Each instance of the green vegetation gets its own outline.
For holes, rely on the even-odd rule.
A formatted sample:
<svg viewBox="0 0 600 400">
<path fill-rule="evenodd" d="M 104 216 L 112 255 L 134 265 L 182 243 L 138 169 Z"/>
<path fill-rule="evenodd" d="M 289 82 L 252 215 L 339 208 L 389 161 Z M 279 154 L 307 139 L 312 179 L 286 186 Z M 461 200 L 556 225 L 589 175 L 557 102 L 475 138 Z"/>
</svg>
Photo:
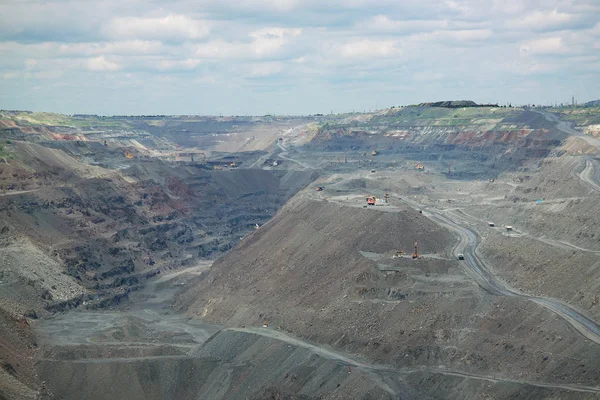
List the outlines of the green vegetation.
<svg viewBox="0 0 600 400">
<path fill-rule="evenodd" d="M 472 126 L 476 125 L 482 130 L 491 130 L 508 115 L 521 112 L 512 108 L 494 107 L 474 107 L 454 108 L 432 107 L 403 107 L 401 108 L 391 108 L 383 112 L 372 114 L 361 121 L 333 121 L 322 126 L 322 130 L 336 129 L 341 128 L 378 130 L 385 126 L 389 129 L 399 129 L 417 126 L 433 125 L 443 127 Z"/>
<path fill-rule="evenodd" d="M 79 128 L 104 127 L 109 127 L 127 129 L 131 129 L 132 127 L 127 121 L 110 118 L 100 117 L 94 118 L 72 118 L 71 121 L 72 126 Z"/>
<path fill-rule="evenodd" d="M 26 125 L 34 125 L 57 126 L 70 126 L 68 117 L 60 114 L 48 113 L 37 112 L 31 113 L 22 112 L 15 115 L 12 119 L 21 124 Z"/>
<path fill-rule="evenodd" d="M 21 111 L 11 112 L 4 111 L 0 113 L 0 119 L 11 120 L 21 126 L 62 126 L 78 128 L 105 127 L 110 127 L 126 129 L 131 129 L 132 127 L 125 119 L 117 117 L 107 117 L 92 115 L 81 115 L 69 116 L 55 113 L 39 112 L 23 112 Z"/>
<path fill-rule="evenodd" d="M 596 125 L 600 124 L 600 107 L 561 107 L 557 108 L 551 108 L 549 111 L 560 114 L 562 119 L 573 122 L 579 126 Z"/>
<path fill-rule="evenodd" d="M 12 156 L 10 152 L 7 147 L 1 144 L 0 145 L 0 158 L 12 158 Z"/>
</svg>

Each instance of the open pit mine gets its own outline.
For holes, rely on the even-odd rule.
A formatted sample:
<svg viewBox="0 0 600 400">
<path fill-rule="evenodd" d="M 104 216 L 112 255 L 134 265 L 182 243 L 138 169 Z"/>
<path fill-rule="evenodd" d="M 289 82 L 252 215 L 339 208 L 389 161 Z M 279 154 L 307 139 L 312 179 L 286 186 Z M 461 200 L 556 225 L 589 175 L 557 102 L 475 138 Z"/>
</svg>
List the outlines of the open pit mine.
<svg viewBox="0 0 600 400">
<path fill-rule="evenodd" d="M 134 117 L 71 116 L 20 111 L 0 111 L 0 399 L 78 399 L 216 399 L 599 399 L 600 389 L 600 138 L 590 120 L 578 120 L 570 109 L 502 107 L 464 102 L 440 102 L 361 113 L 291 117 L 140 116 Z"/>
</svg>

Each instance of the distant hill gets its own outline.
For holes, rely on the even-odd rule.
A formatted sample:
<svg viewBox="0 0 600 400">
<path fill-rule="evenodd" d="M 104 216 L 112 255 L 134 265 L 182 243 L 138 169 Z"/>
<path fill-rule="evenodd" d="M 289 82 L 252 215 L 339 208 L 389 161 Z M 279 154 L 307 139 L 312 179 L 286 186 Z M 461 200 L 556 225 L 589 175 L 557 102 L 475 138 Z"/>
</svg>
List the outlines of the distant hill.
<svg viewBox="0 0 600 400">
<path fill-rule="evenodd" d="M 596 99 L 598 100 L 594 100 L 584 103 L 583 106 L 588 107 L 595 107 L 600 106 L 600 99 Z"/>
<path fill-rule="evenodd" d="M 497 107 L 497 104 L 478 104 L 472 101 L 468 100 L 462 100 L 458 101 L 446 101 L 432 102 L 422 103 L 417 106 L 424 107 L 434 107 L 453 108 L 476 107 Z"/>
</svg>

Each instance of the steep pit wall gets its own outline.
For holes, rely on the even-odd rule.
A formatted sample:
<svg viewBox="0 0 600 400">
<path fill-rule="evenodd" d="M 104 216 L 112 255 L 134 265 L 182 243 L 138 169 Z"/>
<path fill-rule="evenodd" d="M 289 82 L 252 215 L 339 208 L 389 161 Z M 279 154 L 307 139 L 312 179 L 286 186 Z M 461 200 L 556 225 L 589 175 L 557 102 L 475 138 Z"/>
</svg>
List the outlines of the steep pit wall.
<svg viewBox="0 0 600 400">
<path fill-rule="evenodd" d="M 453 235 L 412 209 L 389 212 L 343 206 L 322 201 L 309 201 L 300 194 L 286 204 L 270 222 L 246 238 L 227 255 L 216 261 L 210 273 L 203 276 L 178 299 L 179 308 L 196 317 L 223 324 L 259 326 L 265 321 L 296 336 L 399 367 L 444 365 L 464 372 L 488 374 L 514 379 L 550 380 L 554 382 L 595 382 L 595 376 L 600 370 L 594 358 L 600 355 L 599 347 L 584 339 L 562 320 L 533 304 L 514 299 L 487 295 L 474 284 L 450 254 L 456 240 Z M 398 249 L 410 250 L 417 239 L 424 259 L 391 258 Z"/>
<path fill-rule="evenodd" d="M 164 162 L 140 162 L 141 166 L 130 173 L 99 174 L 86 178 L 85 165 L 62 152 L 31 144 L 18 144 L 27 161 L 34 184 L 30 192 L 0 194 L 0 310 L 8 316 L 0 318 L 0 328 L 8 328 L 21 320 L 27 324 L 50 313 L 79 307 L 102 308 L 119 304 L 148 280 L 163 271 L 191 264 L 201 259 L 215 257 L 227 251 L 246 234 L 267 221 L 289 197 L 316 177 L 310 172 L 248 170 L 215 172 L 203 170 L 194 166 L 181 168 Z M 0 347 L 0 362 L 7 366 L 0 373 L 10 389 L 0 389 L 1 397 L 34 396 L 39 384 L 22 366 L 32 364 L 26 357 L 16 366 L 11 353 L 29 354 L 25 346 L 32 345 L 8 334 L 6 346 Z"/>
<path fill-rule="evenodd" d="M 347 124 L 341 123 L 323 127 L 305 148 L 312 151 L 364 151 L 369 153 L 373 149 L 377 149 L 381 154 L 400 155 L 410 159 L 425 162 L 440 161 L 441 169 L 445 170 L 449 161 L 454 163 L 455 170 L 450 176 L 455 179 L 471 179 L 495 177 L 502 172 L 515 170 L 529 161 L 546 157 L 554 152 L 569 135 L 555 129 L 553 124 L 537 113 L 520 111 L 494 121 L 490 124 L 474 124 L 475 120 L 467 120 L 465 124 L 458 123 L 450 125 L 432 118 L 403 121 L 389 120 L 378 121 L 377 118 L 365 124 Z"/>
<path fill-rule="evenodd" d="M 48 382 L 49 392 L 62 399 L 101 400 L 109 398 L 138 400 L 155 399 L 159 400 L 174 399 L 281 399 L 294 398 L 306 400 L 327 399 L 389 399 L 398 398 L 385 384 L 369 375 L 357 370 L 350 375 L 345 364 L 315 354 L 304 348 L 250 333 L 224 331 L 217 334 L 192 354 L 125 358 L 89 358 L 65 360 L 55 359 L 42 360 L 38 367 L 39 374 Z M 408 394 L 414 399 L 414 393 L 404 389 L 403 396 Z"/>
</svg>

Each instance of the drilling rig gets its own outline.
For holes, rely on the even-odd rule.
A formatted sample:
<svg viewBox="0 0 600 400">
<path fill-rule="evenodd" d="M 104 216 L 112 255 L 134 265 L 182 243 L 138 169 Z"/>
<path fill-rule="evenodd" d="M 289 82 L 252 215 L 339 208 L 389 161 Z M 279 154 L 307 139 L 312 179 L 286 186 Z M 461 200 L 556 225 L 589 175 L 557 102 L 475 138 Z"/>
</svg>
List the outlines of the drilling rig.
<svg viewBox="0 0 600 400">
<path fill-rule="evenodd" d="M 414 253 L 412 254 L 412 258 L 415 259 L 417 259 L 419 257 L 418 250 L 418 242 L 415 242 L 414 245 Z"/>
</svg>

